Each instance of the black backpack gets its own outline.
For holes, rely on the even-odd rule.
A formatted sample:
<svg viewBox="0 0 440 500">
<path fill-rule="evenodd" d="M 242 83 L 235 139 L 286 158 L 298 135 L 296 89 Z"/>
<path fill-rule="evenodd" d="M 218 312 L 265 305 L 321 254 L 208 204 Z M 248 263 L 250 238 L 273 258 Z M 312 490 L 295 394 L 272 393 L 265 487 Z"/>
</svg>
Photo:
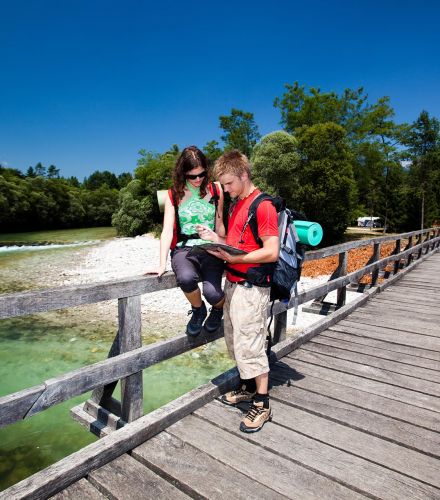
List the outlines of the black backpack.
<svg viewBox="0 0 440 500">
<path fill-rule="evenodd" d="M 279 256 L 277 262 L 249 268 L 247 274 L 240 273 L 240 275 L 252 283 L 261 286 L 271 286 L 270 301 L 278 300 L 289 301 L 292 293 L 295 289 L 297 281 L 300 279 L 302 263 L 304 258 L 304 247 L 299 241 L 293 221 L 298 220 L 306 220 L 303 214 L 287 208 L 284 199 L 277 197 L 273 197 L 265 193 L 261 193 L 254 199 L 249 208 L 248 216 L 241 233 L 241 239 L 248 225 L 255 240 L 262 248 L 263 244 L 258 235 L 258 225 L 256 213 L 261 201 L 270 200 L 278 214 L 279 241 L 280 245 Z M 229 270 L 234 274 L 239 274 L 236 270 Z"/>
<path fill-rule="evenodd" d="M 270 200 L 278 214 L 279 242 L 279 256 L 277 262 L 249 268 L 246 274 L 227 268 L 233 274 L 238 275 L 259 286 L 270 286 L 270 298 L 272 302 L 270 319 L 267 329 L 268 333 L 267 354 L 269 358 L 272 341 L 270 329 L 273 318 L 273 308 L 275 300 L 280 300 L 286 303 L 290 301 L 293 292 L 295 296 L 294 322 L 296 317 L 298 305 L 297 298 L 297 283 L 300 279 L 302 265 L 305 253 L 305 246 L 300 243 L 293 221 L 298 220 L 307 220 L 305 216 L 299 212 L 287 208 L 284 199 L 280 197 L 274 197 L 265 193 L 261 193 L 254 199 L 249 208 L 247 219 L 242 230 L 240 241 L 248 225 L 255 240 L 262 248 L 263 244 L 258 235 L 258 225 L 256 213 L 261 201 Z"/>
</svg>

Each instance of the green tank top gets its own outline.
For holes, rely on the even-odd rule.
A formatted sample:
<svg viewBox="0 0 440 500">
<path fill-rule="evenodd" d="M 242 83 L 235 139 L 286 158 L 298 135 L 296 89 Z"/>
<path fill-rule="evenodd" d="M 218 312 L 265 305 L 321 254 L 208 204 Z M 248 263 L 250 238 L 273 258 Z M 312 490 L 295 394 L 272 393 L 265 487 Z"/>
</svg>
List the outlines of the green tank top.
<svg viewBox="0 0 440 500">
<path fill-rule="evenodd" d="M 215 205 L 212 204 L 207 200 L 200 198 L 200 189 L 192 186 L 186 182 L 186 186 L 193 195 L 178 207 L 179 220 L 182 234 L 189 235 L 193 234 L 197 232 L 195 227 L 198 223 L 208 227 L 213 230 L 214 229 L 215 209 Z M 190 246 L 205 243 L 205 240 L 199 239 L 191 239 L 187 241 L 186 246 Z M 177 246 L 182 246 L 183 242 L 179 242 Z"/>
</svg>

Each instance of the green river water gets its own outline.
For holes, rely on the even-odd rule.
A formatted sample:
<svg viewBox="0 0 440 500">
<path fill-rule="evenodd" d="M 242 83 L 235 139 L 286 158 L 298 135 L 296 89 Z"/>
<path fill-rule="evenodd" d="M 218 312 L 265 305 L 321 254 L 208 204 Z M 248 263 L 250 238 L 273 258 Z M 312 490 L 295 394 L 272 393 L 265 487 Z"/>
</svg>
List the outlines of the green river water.
<svg viewBox="0 0 440 500">
<path fill-rule="evenodd" d="M 86 306 L 84 307 L 4 320 L 0 320 L 0 397 L 25 388 L 40 384 L 45 380 L 91 363 L 105 359 L 115 334 L 115 322 L 93 320 L 93 309 L 88 315 Z M 94 441 L 95 437 L 71 419 L 69 409 L 88 398 L 86 394 L 51 408 L 28 419 L 0 429 L 0 491 Z M 83 257 L 93 246 L 115 236 L 113 228 L 95 228 L 89 229 L 0 235 L 0 293 L 10 293 L 41 288 L 41 274 L 58 275 L 76 259 Z M 231 361 L 227 357 L 220 341 L 144 370 L 144 409 L 146 413 L 155 409 L 216 376 L 232 366 Z M 143 326 L 142 334 L 145 345 L 163 337 L 148 324 Z"/>
</svg>

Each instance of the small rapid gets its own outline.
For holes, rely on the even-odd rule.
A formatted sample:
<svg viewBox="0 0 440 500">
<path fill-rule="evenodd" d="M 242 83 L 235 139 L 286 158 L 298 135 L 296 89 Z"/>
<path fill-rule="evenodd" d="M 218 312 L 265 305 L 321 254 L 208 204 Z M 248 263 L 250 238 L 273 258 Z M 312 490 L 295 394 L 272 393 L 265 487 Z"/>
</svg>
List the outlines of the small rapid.
<svg viewBox="0 0 440 500">
<path fill-rule="evenodd" d="M 27 244 L 22 244 L 18 243 L 14 244 L 8 244 L 0 243 L 0 253 L 17 252 L 23 252 L 36 251 L 58 249 L 60 248 L 79 247 L 97 244 L 101 240 L 90 240 L 86 241 L 82 241 L 67 243 L 60 243 L 40 242 L 33 244 L 25 243 Z"/>
</svg>

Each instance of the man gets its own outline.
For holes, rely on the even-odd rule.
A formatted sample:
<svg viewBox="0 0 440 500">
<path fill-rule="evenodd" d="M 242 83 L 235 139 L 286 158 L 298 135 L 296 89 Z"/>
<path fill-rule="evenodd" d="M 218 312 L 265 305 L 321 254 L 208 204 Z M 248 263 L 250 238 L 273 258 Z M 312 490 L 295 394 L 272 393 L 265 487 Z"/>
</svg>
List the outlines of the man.
<svg viewBox="0 0 440 500">
<path fill-rule="evenodd" d="M 238 389 L 225 394 L 221 401 L 232 406 L 244 401 L 252 401 L 249 411 L 239 426 L 242 432 L 255 432 L 261 429 L 266 421 L 271 420 L 271 411 L 268 392 L 269 367 L 265 349 L 267 310 L 270 292 L 270 264 L 278 259 L 279 246 L 277 212 L 270 201 L 261 202 L 256 213 L 258 228 L 258 233 L 262 246 L 254 239 L 250 228 L 246 223 L 249 207 L 260 191 L 252 182 L 249 160 L 240 151 L 234 150 L 223 154 L 215 163 L 215 175 L 234 201 L 229 212 L 228 230 L 226 238 L 222 238 L 206 228 L 199 226 L 199 233 L 202 238 L 229 245 L 247 251 L 242 255 L 232 255 L 222 250 L 210 252 L 226 262 L 227 271 L 225 289 L 224 320 L 224 333 L 228 351 L 237 364 L 241 380 Z"/>
</svg>

